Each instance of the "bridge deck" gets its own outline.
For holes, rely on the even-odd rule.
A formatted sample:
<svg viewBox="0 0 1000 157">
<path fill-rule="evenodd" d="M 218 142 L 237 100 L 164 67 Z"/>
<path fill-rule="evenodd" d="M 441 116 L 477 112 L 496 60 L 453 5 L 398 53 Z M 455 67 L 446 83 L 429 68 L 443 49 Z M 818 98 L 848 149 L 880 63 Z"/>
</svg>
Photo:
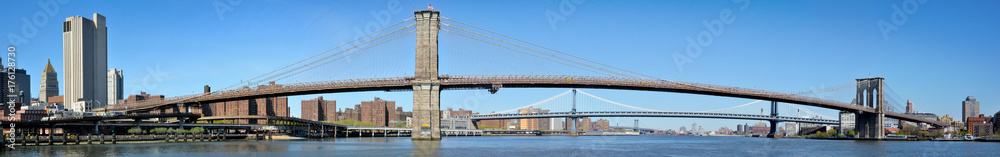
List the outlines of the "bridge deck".
<svg viewBox="0 0 1000 157">
<path fill-rule="evenodd" d="M 608 112 L 574 112 L 576 113 L 564 112 L 536 113 L 512 114 L 496 114 L 478 115 L 466 116 L 473 120 L 506 119 L 533 118 L 548 118 L 571 117 L 674 117 L 697 118 L 709 118 L 732 119 L 759 120 L 770 120 L 786 122 L 798 122 L 824 124 L 839 124 L 838 120 L 815 119 L 807 118 L 788 117 L 763 115 L 743 114 L 711 113 L 685 112 L 649 112 L 612 111 Z"/>
<path fill-rule="evenodd" d="M 616 89 L 670 92 L 720 96 L 763 100 L 797 104 L 827 108 L 846 111 L 872 113 L 876 109 L 835 101 L 792 94 L 743 88 L 694 83 L 658 80 L 611 77 L 579 76 L 547 75 L 464 75 L 452 76 L 444 75 L 440 76 L 442 89 L 488 89 L 500 87 L 505 88 L 583 88 Z M 175 97 L 163 100 L 155 100 L 135 102 L 107 108 L 96 109 L 96 111 L 140 111 L 173 104 L 207 103 L 256 98 L 326 93 L 369 91 L 401 91 L 412 90 L 411 77 L 391 77 L 387 78 L 357 79 L 300 83 L 220 91 L 207 94 L 199 94 L 181 97 Z M 916 122 L 928 123 L 939 126 L 947 126 L 947 124 L 901 113 L 885 111 L 886 117 Z"/>
</svg>

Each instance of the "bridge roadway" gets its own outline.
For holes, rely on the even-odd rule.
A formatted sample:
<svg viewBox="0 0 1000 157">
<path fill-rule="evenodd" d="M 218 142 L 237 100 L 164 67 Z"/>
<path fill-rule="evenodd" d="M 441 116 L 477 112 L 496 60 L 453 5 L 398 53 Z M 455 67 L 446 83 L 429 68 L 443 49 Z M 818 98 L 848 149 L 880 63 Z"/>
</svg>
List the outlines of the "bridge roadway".
<svg viewBox="0 0 1000 157">
<path fill-rule="evenodd" d="M 469 118 L 474 121 L 496 119 L 509 119 L 532 118 L 550 118 L 573 117 L 671 117 L 694 118 L 708 118 L 731 119 L 758 120 L 786 122 L 799 122 L 806 123 L 829 124 L 839 124 L 839 120 L 832 120 L 790 117 L 764 115 L 742 114 L 712 113 L 686 112 L 659 112 L 639 111 L 635 112 L 631 111 L 608 111 L 604 112 L 577 112 L 573 113 L 569 112 L 532 113 L 514 114 L 492 114 L 465 116 L 460 118 Z"/>
<path fill-rule="evenodd" d="M 317 121 L 308 120 L 299 118 L 289 117 L 271 116 L 249 115 L 244 116 L 218 116 L 204 117 L 197 120 L 218 120 L 241 119 L 257 119 L 278 120 L 302 123 L 316 125 L 323 125 L 340 128 L 344 130 L 378 130 L 405 131 L 412 131 L 411 128 L 385 127 L 373 127 L 355 126 L 351 126 L 329 123 Z M 477 132 L 481 134 L 482 130 L 470 129 L 442 129 L 442 132 L 448 131 L 449 132 Z"/>
<path fill-rule="evenodd" d="M 85 122 L 93 122 L 106 120 L 121 119 L 142 119 L 157 118 L 180 117 L 185 117 L 192 120 L 200 118 L 201 116 L 200 114 L 188 113 L 167 113 L 157 114 L 141 113 L 139 114 L 134 114 L 111 116 L 92 116 L 70 117 L 59 118 L 48 120 L 16 121 L 1 121 L 4 123 L 12 123 L 16 125 L 35 125 L 64 123 Z"/>
<path fill-rule="evenodd" d="M 381 130 L 402 131 L 412 131 L 412 128 L 389 127 L 374 127 L 354 126 L 349 126 L 345 129 L 350 130 Z M 442 132 L 448 131 L 451 132 L 473 132 L 482 133 L 483 131 L 484 130 L 472 129 L 449 129 L 441 128 Z"/>
<path fill-rule="evenodd" d="M 244 115 L 242 116 L 214 116 L 199 118 L 198 120 L 219 120 L 242 119 L 264 119 L 269 121 L 276 120 L 294 122 L 302 123 L 312 125 L 323 126 L 327 126 L 341 128 L 347 128 L 348 126 L 337 124 L 329 123 L 318 121 L 308 120 L 299 118 L 291 117 L 272 116 L 254 115 Z"/>
<path fill-rule="evenodd" d="M 694 83 L 661 80 L 592 76 L 542 75 L 442 75 L 440 88 L 444 90 L 457 89 L 486 89 L 497 90 L 501 88 L 580 88 L 613 89 L 670 92 L 742 98 L 762 100 L 805 105 L 861 113 L 873 113 L 876 109 L 831 100 L 804 96 L 793 94 L 743 88 Z M 150 110 L 154 108 L 176 104 L 200 104 L 257 98 L 314 94 L 369 91 L 409 91 L 413 89 L 412 77 L 391 77 L 385 78 L 355 79 L 299 83 L 270 86 L 248 87 L 237 89 L 168 98 L 163 100 L 152 100 L 126 103 L 107 108 L 99 108 L 94 111 L 141 111 Z M 914 122 L 927 123 L 938 126 L 945 126 L 949 124 L 902 113 L 884 111 L 885 116 L 902 120 Z"/>
</svg>

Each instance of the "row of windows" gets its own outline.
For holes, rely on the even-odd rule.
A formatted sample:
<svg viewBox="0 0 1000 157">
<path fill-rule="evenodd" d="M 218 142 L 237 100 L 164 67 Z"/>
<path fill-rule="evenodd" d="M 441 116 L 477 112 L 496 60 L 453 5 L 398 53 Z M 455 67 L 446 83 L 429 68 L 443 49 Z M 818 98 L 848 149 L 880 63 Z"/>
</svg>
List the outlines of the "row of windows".
<svg viewBox="0 0 1000 157">
<path fill-rule="evenodd" d="M 71 31 L 71 21 L 67 21 L 63 22 L 63 32 L 67 32 Z"/>
</svg>

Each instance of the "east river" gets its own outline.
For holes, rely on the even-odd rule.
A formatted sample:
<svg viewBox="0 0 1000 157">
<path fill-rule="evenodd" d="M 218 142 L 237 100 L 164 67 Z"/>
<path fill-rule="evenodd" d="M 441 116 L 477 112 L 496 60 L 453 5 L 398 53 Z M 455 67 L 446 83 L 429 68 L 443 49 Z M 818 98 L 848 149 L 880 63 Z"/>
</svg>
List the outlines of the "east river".
<svg viewBox="0 0 1000 157">
<path fill-rule="evenodd" d="M 578 137 L 556 136 L 506 136 L 504 137 L 446 137 L 440 141 L 412 141 L 408 138 L 391 137 L 343 138 L 321 140 L 247 141 L 168 143 L 143 143 L 95 145 L 17 146 L 15 151 L 4 152 L 3 156 L 21 156 L 25 157 L 46 156 L 145 156 L 239 156 L 243 157 L 262 156 L 266 157 L 279 156 L 996 156 L 1000 155 L 1000 142 L 971 142 L 959 141 L 949 142 L 927 141 L 863 141 L 794 139 L 790 138 L 778 139 L 743 137 L 644 136 L 582 136 Z"/>
</svg>

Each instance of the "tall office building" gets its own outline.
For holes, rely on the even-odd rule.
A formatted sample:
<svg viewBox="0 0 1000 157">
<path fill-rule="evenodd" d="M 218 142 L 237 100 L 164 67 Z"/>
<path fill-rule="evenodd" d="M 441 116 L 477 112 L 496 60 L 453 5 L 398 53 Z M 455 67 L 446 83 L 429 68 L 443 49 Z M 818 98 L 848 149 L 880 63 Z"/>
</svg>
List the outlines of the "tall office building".
<svg viewBox="0 0 1000 157">
<path fill-rule="evenodd" d="M 41 76 L 40 88 L 39 95 L 39 100 L 43 102 L 50 102 L 49 97 L 55 96 L 59 95 L 59 90 L 57 77 L 57 73 L 52 66 L 50 60 L 49 60 Z M 62 100 L 56 100 L 59 101 L 64 101 Z"/>
<path fill-rule="evenodd" d="M 907 100 L 906 113 L 915 113 L 914 110 L 912 100 Z"/>
<path fill-rule="evenodd" d="M 744 131 L 743 128 L 742 124 L 738 124 L 736 128 L 737 128 L 736 134 L 743 134 Z"/>
<path fill-rule="evenodd" d="M 64 103 L 70 105 L 70 110 L 81 111 L 89 111 L 94 108 L 104 107 L 107 103 L 107 76 L 105 73 L 107 70 L 107 30 L 105 17 L 94 12 L 93 19 L 89 19 L 78 16 L 68 17 L 63 24 L 63 47 L 64 51 L 63 55 L 64 63 Z"/>
<path fill-rule="evenodd" d="M 961 121 L 966 121 L 970 117 L 974 117 L 978 115 L 979 115 L 979 102 L 972 96 L 968 96 L 965 101 L 962 102 L 962 109 L 963 113 Z"/>
<path fill-rule="evenodd" d="M 15 77 L 14 82 L 17 89 L 17 93 L 12 93 L 18 95 L 18 97 L 15 101 L 20 103 L 24 105 L 31 105 L 31 90 L 30 79 L 31 81 L 30 75 L 28 75 L 26 70 L 22 69 L 15 69 L 14 72 Z M 3 81 L 6 82 L 8 81 Z"/>
<path fill-rule="evenodd" d="M 23 69 L 16 69 L 13 71 L 14 79 L 12 80 L 8 77 L 9 71 L 5 70 L 0 71 L 0 75 L 4 76 L 0 78 L 0 88 L 4 89 L 0 91 L 0 95 L 4 95 L 0 99 L 4 105 L 8 105 L 6 103 L 11 101 L 16 102 L 22 104 L 30 104 L 30 84 L 30 76 L 25 73 L 27 72 Z M 20 105 L 15 105 L 15 108 L 19 108 Z M 14 97 L 7 97 L 11 95 L 14 95 Z M 0 68 L 4 68 L 2 65 Z M 13 81 L 13 84 L 9 83 Z M 14 87 L 10 87 L 11 84 Z"/>
<path fill-rule="evenodd" d="M 118 70 L 113 68 L 107 71 L 107 83 L 108 87 L 107 88 L 108 93 L 107 104 L 110 105 L 115 105 L 118 101 L 123 99 L 123 75 L 122 70 Z"/>
</svg>

